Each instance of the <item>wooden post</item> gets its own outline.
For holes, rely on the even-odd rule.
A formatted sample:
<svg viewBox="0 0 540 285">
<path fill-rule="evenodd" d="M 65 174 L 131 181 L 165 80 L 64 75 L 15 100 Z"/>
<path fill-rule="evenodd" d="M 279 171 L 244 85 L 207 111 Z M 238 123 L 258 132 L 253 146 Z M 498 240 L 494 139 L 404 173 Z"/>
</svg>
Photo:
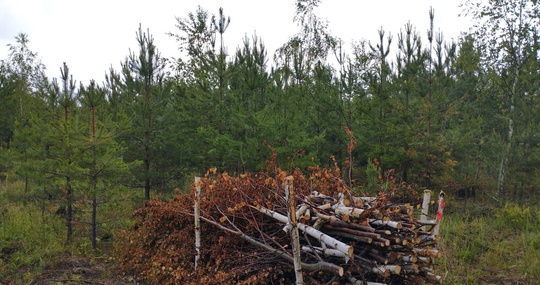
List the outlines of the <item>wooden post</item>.
<svg viewBox="0 0 540 285">
<path fill-rule="evenodd" d="M 438 208 L 436 215 L 436 219 L 437 223 L 434 228 L 433 233 L 434 237 L 435 236 L 439 234 L 440 223 L 442 219 L 443 215 L 443 211 L 445 206 L 444 197 L 445 194 L 442 190 L 439 195 Z"/>
<path fill-rule="evenodd" d="M 422 207 L 420 219 L 421 222 L 426 222 L 428 217 L 429 211 L 429 207 L 431 196 L 431 190 L 426 189 L 424 192 Z M 425 227 L 422 228 L 425 229 Z"/>
<path fill-rule="evenodd" d="M 200 258 L 201 237 L 200 226 L 200 200 L 201 190 L 200 181 L 200 177 L 195 177 L 194 183 L 195 183 L 196 190 L 195 195 L 194 210 L 195 238 L 195 247 L 196 251 L 195 262 L 195 270 L 196 270 L 198 266 L 198 262 Z"/>
<path fill-rule="evenodd" d="M 285 186 L 285 193 L 288 201 L 289 209 L 289 218 L 288 222 L 290 226 L 293 252 L 293 260 L 295 272 L 296 281 L 296 285 L 303 285 L 303 279 L 301 261 L 301 249 L 299 239 L 299 234 L 297 224 L 296 211 L 296 207 L 294 191 L 293 182 L 293 176 L 286 177 Z"/>
</svg>

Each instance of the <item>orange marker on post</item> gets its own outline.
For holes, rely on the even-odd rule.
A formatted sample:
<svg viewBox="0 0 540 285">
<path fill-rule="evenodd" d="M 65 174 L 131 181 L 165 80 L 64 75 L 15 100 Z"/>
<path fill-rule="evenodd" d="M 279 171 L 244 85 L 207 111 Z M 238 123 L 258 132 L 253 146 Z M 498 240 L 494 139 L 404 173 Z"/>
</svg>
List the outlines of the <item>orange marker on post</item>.
<svg viewBox="0 0 540 285">
<path fill-rule="evenodd" d="M 438 235 L 439 233 L 439 228 L 441 220 L 442 220 L 444 208 L 445 207 L 444 196 L 445 194 L 442 190 L 439 195 L 438 209 L 436 213 L 436 219 L 437 223 L 433 231 L 433 235 Z"/>
</svg>

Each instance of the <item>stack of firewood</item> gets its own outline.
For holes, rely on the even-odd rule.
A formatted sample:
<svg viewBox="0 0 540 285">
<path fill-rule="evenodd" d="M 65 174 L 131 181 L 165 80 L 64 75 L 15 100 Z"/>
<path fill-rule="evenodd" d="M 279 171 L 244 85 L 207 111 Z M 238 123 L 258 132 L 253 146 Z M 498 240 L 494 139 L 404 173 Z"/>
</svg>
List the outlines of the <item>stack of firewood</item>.
<svg viewBox="0 0 540 285">
<path fill-rule="evenodd" d="M 284 224 L 284 230 L 289 232 L 293 229 L 300 231 L 300 246 L 302 255 L 314 256 L 336 266 L 338 275 L 344 274 L 352 284 L 405 284 L 442 283 L 442 277 L 436 274 L 433 266 L 435 261 L 443 256 L 437 248 L 438 226 L 444 206 L 443 191 L 439 197 L 439 208 L 436 219 L 428 220 L 428 210 L 430 202 L 430 190 L 424 192 L 424 202 L 421 208 L 405 203 L 394 203 L 384 197 L 358 197 L 341 193 L 335 197 L 328 196 L 315 192 L 303 197 L 295 196 L 295 211 L 286 213 L 260 206 L 252 206 L 258 211 Z"/>
</svg>

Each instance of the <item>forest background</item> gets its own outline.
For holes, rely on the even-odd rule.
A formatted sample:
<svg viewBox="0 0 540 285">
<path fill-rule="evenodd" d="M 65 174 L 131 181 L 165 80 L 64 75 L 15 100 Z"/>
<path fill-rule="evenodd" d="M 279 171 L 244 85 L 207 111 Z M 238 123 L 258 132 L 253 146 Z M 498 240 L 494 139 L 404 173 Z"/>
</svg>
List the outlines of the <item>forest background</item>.
<svg viewBox="0 0 540 285">
<path fill-rule="evenodd" d="M 540 81 L 539 47 L 540 7 L 537 1 L 484 1 L 481 6 L 469 1 L 462 8 L 476 21 L 473 30 L 454 41 L 444 39 L 444 27 L 418 31 L 409 23 L 393 34 L 380 28 L 378 42 L 358 41 L 346 52 L 339 38 L 332 35 L 325 20 L 318 17 L 312 10 L 321 2 L 297 0 L 294 20 L 298 25 L 298 32 L 279 48 L 271 60 L 262 39 L 248 35 L 240 47 L 227 47 L 227 28 L 230 21 L 224 8 L 213 14 L 201 8 L 177 19 L 176 31 L 169 34 L 178 42 L 178 58 L 162 58 L 150 32 L 141 25 L 136 32 L 137 50 L 129 51 L 119 70 L 110 69 L 102 83 L 78 84 L 66 62 L 60 69 L 60 78 L 48 79 L 38 54 L 29 48 L 31 35 L 19 34 L 9 46 L 9 56 L 0 63 L 0 171 L 2 175 L 2 267 L 11 274 L 23 267 L 48 264 L 43 256 L 54 255 L 57 249 L 75 243 L 78 249 L 98 249 L 100 241 L 110 238 L 116 230 L 130 226 L 129 212 L 153 197 L 171 198 L 175 188 L 187 190 L 194 177 L 213 167 L 231 174 L 260 171 L 271 154 L 268 145 L 276 150 L 281 167 L 306 169 L 310 166 L 332 166 L 335 161 L 343 164 L 343 176 L 354 187 L 375 194 L 389 171 L 399 181 L 420 189 L 443 190 L 456 199 L 474 200 L 474 204 L 456 201 L 454 210 L 469 224 L 497 213 L 502 217 L 514 217 L 500 225 L 514 224 L 524 252 L 518 263 L 528 267 L 511 278 L 529 278 L 539 262 L 538 253 L 528 256 L 525 252 L 538 252 L 540 234 L 531 225 L 538 222 L 540 147 L 540 116 L 538 100 Z M 21 223 L 35 224 L 37 215 L 42 221 L 40 231 L 52 234 L 47 246 L 34 254 L 13 228 L 20 229 L 23 236 L 36 230 L 22 227 Z M 474 263 L 481 253 L 489 252 L 481 240 L 490 234 L 477 239 L 467 236 L 468 246 L 454 249 L 449 256 Z M 463 269 L 464 273 L 455 280 L 479 279 L 475 270 Z M 349 154 L 346 148 L 352 132 L 357 146 Z M 495 261 L 507 248 L 503 248 L 489 259 Z M 432 23 L 436 17 L 434 11 L 425 11 Z M 463 233 L 455 231 L 455 241 L 463 240 Z M 80 236 L 90 236 L 89 242 L 81 244 Z M 28 250 L 14 261 L 14 252 Z M 24 218 L 32 209 L 41 214 Z"/>
</svg>

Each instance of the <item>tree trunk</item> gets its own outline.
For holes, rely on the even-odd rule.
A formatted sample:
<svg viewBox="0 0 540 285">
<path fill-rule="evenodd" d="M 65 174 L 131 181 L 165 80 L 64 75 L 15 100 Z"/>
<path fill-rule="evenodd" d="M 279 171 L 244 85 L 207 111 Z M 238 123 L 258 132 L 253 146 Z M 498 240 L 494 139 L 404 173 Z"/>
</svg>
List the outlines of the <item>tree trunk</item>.
<svg viewBox="0 0 540 285">
<path fill-rule="evenodd" d="M 523 62 L 521 58 L 523 39 L 517 40 L 517 46 L 513 47 L 510 55 L 514 61 L 515 69 L 514 75 L 510 92 L 510 100 L 508 124 L 508 133 L 506 147 L 503 153 L 499 170 L 499 175 L 497 183 L 497 192 L 501 205 L 504 205 L 505 201 L 505 192 L 504 185 L 509 162 L 509 157 L 512 150 L 513 142 L 515 107 L 515 101 L 519 80 L 520 72 Z M 523 27 L 522 18 L 522 6 L 519 4 L 520 10 L 518 32 Z"/>
<path fill-rule="evenodd" d="M 151 188 L 150 179 L 150 164 L 151 160 L 150 151 L 150 144 L 153 125 L 153 112 L 151 100 L 152 93 L 151 92 L 152 79 L 151 75 L 146 74 L 145 77 L 145 94 L 144 101 L 145 107 L 147 114 L 146 123 L 146 127 L 144 131 L 144 160 L 145 182 L 145 200 L 150 200 L 150 186 Z"/>
<path fill-rule="evenodd" d="M 511 99 L 510 112 L 508 122 L 508 133 L 506 147 L 503 153 L 499 169 L 499 175 L 497 183 L 497 192 L 499 199 L 500 204 L 504 206 L 506 193 L 504 186 L 506 176 L 506 172 L 508 168 L 509 158 L 512 147 L 514 128 L 514 121 L 513 119 L 515 110 L 515 95 L 511 93 Z M 516 76 L 513 89 L 515 89 L 515 85 L 517 84 L 517 78 Z M 515 72 L 518 73 L 518 71 Z"/>
<path fill-rule="evenodd" d="M 91 236 L 92 248 L 95 250 L 97 247 L 97 201 L 97 197 L 95 196 L 93 197 L 92 206 L 92 212 L 91 231 Z"/>
<path fill-rule="evenodd" d="M 92 203 L 92 209 L 91 232 L 91 238 L 92 248 L 95 250 L 97 247 L 97 185 L 98 180 L 97 159 L 97 152 L 95 138 L 96 140 L 96 128 L 97 124 L 96 115 L 96 108 L 94 105 L 91 110 L 91 128 L 90 137 L 92 152 L 92 164 L 91 189 L 93 198 Z"/>
<path fill-rule="evenodd" d="M 66 178 L 66 189 L 67 193 L 66 204 L 66 227 L 67 231 L 66 242 L 68 244 L 72 243 L 71 242 L 73 231 L 72 227 L 73 213 L 72 205 L 73 201 L 73 193 L 72 188 L 70 184 L 70 178 L 68 175 Z"/>
<path fill-rule="evenodd" d="M 144 165 L 145 183 L 144 190 L 144 194 L 145 200 L 150 200 L 150 166 L 149 149 L 146 145 L 145 147 Z"/>
</svg>

